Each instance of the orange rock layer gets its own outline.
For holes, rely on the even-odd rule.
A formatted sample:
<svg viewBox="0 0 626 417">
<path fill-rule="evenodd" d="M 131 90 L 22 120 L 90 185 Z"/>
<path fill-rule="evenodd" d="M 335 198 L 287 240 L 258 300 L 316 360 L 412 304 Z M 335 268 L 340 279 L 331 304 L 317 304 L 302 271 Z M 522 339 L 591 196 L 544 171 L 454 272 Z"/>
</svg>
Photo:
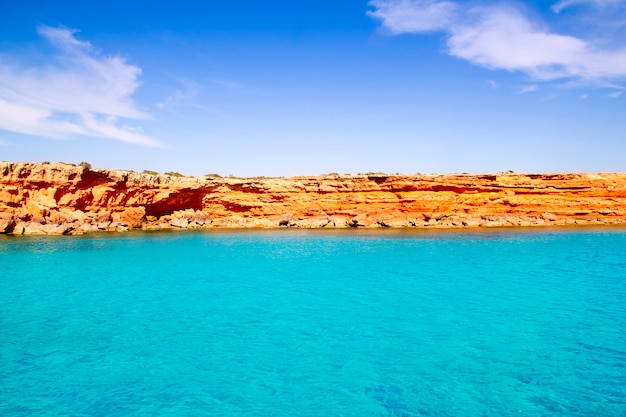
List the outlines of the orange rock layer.
<svg viewBox="0 0 626 417">
<path fill-rule="evenodd" d="M 111 170 L 101 170 L 59 163 L 44 164 L 0 162 L 0 233 L 23 234 L 72 234 L 103 230 L 215 227 L 299 227 L 308 228 L 391 227 L 413 228 L 432 227 L 487 227 L 586 224 L 621 224 L 626 222 L 626 174 L 551 174 L 529 175 L 508 173 L 493 175 L 335 175 L 311 177 L 265 178 L 180 177 Z"/>
</svg>

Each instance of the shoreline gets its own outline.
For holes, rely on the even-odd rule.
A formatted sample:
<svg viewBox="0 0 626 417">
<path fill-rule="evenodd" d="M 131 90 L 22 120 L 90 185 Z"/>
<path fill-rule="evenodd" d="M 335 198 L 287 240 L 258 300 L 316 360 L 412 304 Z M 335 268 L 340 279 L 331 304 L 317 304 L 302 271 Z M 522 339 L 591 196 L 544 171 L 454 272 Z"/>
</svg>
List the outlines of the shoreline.
<svg viewBox="0 0 626 417">
<path fill-rule="evenodd" d="M 75 237 L 80 238 L 98 237 L 109 238 L 119 237 L 162 236 L 181 236 L 197 234 L 216 235 L 253 235 L 257 234 L 278 235 L 316 235 L 366 237 L 370 236 L 409 237 L 416 236 L 420 237 L 464 234 L 472 236 L 489 235 L 513 235 L 517 233 L 585 233 L 602 232 L 613 233 L 626 233 L 626 223 L 613 224 L 548 225 L 540 226 L 514 226 L 492 227 L 449 227 L 427 228 L 280 228 L 235 228 L 215 227 L 187 229 L 178 228 L 158 229 L 131 229 L 123 233 L 113 230 L 105 230 L 94 232 L 71 233 L 63 235 L 46 233 L 18 234 L 8 233 L 0 233 L 0 239 L 63 238 Z"/>
</svg>

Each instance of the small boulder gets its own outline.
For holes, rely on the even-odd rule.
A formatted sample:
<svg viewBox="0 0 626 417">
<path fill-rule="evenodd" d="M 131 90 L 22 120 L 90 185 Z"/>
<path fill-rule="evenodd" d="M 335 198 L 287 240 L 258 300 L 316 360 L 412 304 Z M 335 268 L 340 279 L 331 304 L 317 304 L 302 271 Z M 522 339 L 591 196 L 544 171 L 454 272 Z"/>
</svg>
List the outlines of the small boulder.
<svg viewBox="0 0 626 417">
<path fill-rule="evenodd" d="M 81 210 L 67 211 L 63 210 L 65 213 L 69 215 L 71 221 L 81 223 L 90 222 L 90 218 L 86 213 Z"/>
<path fill-rule="evenodd" d="M 13 218 L 11 214 L 7 213 L 0 213 L 0 233 L 7 233 L 11 231 L 15 225 L 14 219 Z"/>
<path fill-rule="evenodd" d="M 344 228 L 349 227 L 350 224 L 354 224 L 351 218 L 346 217 L 348 216 L 340 215 L 335 215 L 330 218 L 327 227 Z"/>
<path fill-rule="evenodd" d="M 44 234 L 45 232 L 43 229 L 44 225 L 40 223 L 36 222 L 27 222 L 24 227 L 23 234 Z"/>
<path fill-rule="evenodd" d="M 427 224 L 429 226 L 433 226 L 438 224 L 438 219 L 434 217 L 432 217 L 428 219 Z"/>
<path fill-rule="evenodd" d="M 98 227 L 95 225 L 85 223 L 83 224 L 79 225 L 77 229 L 83 232 L 93 232 L 98 230 Z"/>
<path fill-rule="evenodd" d="M 427 225 L 427 223 L 422 219 L 424 218 L 420 216 L 419 218 L 414 218 L 408 219 L 408 222 L 410 226 L 415 227 L 423 227 Z"/>
<path fill-rule="evenodd" d="M 20 221 L 15 226 L 12 231 L 12 234 L 17 235 L 25 234 L 24 233 L 24 231 L 27 224 L 26 222 Z"/>
<path fill-rule="evenodd" d="M 547 212 L 543 212 L 541 216 L 544 220 L 550 221 L 554 221 L 557 220 L 557 216 L 552 213 Z"/>
<path fill-rule="evenodd" d="M 56 210 L 51 210 L 48 217 L 47 218 L 47 222 L 50 223 L 60 224 L 65 223 L 72 222 L 73 220 L 72 216 L 70 214 Z"/>
<path fill-rule="evenodd" d="M 361 213 L 352 218 L 352 223 L 356 222 L 356 226 L 359 227 L 369 227 L 378 223 L 378 222 L 371 217 L 364 213 Z"/>
<path fill-rule="evenodd" d="M 173 211 L 172 216 L 174 218 L 181 218 L 185 219 L 190 220 L 194 217 L 195 213 L 196 212 L 192 209 L 186 209 L 184 210 Z"/>
<path fill-rule="evenodd" d="M 211 219 L 208 214 L 202 211 L 198 210 L 194 213 L 193 219 L 199 226 L 203 226 L 211 222 Z"/>
<path fill-rule="evenodd" d="M 293 216 L 290 214 L 283 214 L 279 219 L 279 226 L 284 227 L 289 227 L 291 222 L 293 221 Z"/>
<path fill-rule="evenodd" d="M 137 207 L 127 207 L 124 211 L 117 213 L 113 213 L 111 216 L 113 221 L 129 227 L 136 228 L 140 228 L 145 220 L 145 207 L 141 206 Z"/>
<path fill-rule="evenodd" d="M 100 222 L 96 225 L 98 230 L 107 230 L 111 224 L 111 222 L 109 221 L 102 221 L 104 222 Z"/>
<path fill-rule="evenodd" d="M 353 228 L 359 227 L 359 221 L 353 218 L 346 221 L 346 225 Z"/>
<path fill-rule="evenodd" d="M 171 226 L 181 228 L 187 228 L 189 224 L 189 220 L 185 218 L 175 217 L 171 219 L 170 224 Z"/>
<path fill-rule="evenodd" d="M 481 226 L 481 222 L 475 220 L 471 220 L 467 219 L 469 220 L 465 220 L 462 222 L 463 226 L 468 227 L 477 227 Z"/>
<path fill-rule="evenodd" d="M 47 224 L 42 226 L 42 231 L 47 234 L 60 235 L 65 234 L 69 231 L 70 227 L 69 225 L 64 223 L 65 224 Z"/>
<path fill-rule="evenodd" d="M 405 228 L 409 226 L 409 222 L 407 219 L 399 218 L 394 218 L 392 219 L 388 219 L 383 222 L 387 226 L 385 227 L 396 228 Z"/>
<path fill-rule="evenodd" d="M 104 222 L 110 222 L 111 218 L 111 213 L 107 211 L 100 211 L 92 214 L 92 224 L 98 224 Z"/>
</svg>

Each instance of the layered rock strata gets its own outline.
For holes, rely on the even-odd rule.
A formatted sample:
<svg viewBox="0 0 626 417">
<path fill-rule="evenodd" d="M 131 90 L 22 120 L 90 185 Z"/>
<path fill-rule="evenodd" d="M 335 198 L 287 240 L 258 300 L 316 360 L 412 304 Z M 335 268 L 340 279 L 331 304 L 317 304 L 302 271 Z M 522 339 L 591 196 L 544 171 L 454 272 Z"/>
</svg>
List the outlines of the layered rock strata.
<svg viewBox="0 0 626 417">
<path fill-rule="evenodd" d="M 626 224 L 626 174 L 548 174 L 530 175 L 507 173 L 492 175 L 332 175 L 311 177 L 261 178 L 182 177 L 90 168 L 59 163 L 42 164 L 0 162 L 0 233 L 19 234 L 75 234 L 96 231 L 124 231 L 132 229 L 290 227 L 315 228 L 381 227 L 412 228 L 535 226 L 581 224 Z"/>
</svg>

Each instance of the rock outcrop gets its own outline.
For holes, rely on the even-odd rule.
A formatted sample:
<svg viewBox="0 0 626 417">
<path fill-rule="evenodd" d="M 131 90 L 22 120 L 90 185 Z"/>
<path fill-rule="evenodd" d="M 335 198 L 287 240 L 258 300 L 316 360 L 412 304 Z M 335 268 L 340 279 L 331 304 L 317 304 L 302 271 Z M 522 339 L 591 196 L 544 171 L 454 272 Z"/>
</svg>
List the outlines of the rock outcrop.
<svg viewBox="0 0 626 417">
<path fill-rule="evenodd" d="M 0 162 L 0 233 L 21 234 L 73 234 L 105 230 L 118 231 L 141 229 L 227 227 L 234 228 L 269 227 L 336 228 L 361 227 L 427 228 L 442 227 L 488 227 L 586 224 L 626 224 L 626 174 L 548 174 L 530 175 L 507 173 L 492 175 L 333 175 L 312 177 L 260 178 L 182 177 L 90 168 L 59 163 L 42 164 Z"/>
</svg>

